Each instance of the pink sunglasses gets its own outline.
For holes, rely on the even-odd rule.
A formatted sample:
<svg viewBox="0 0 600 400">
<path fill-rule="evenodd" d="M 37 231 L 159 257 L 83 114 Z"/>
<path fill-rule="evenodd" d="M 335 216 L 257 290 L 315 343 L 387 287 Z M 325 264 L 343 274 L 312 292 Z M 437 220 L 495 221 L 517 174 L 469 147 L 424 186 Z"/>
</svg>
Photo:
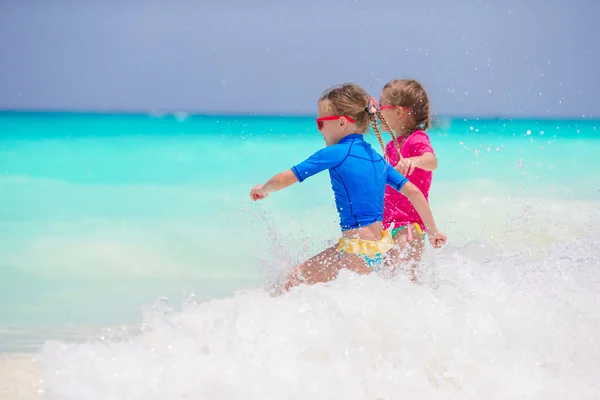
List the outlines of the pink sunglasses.
<svg viewBox="0 0 600 400">
<path fill-rule="evenodd" d="M 395 106 L 391 105 L 393 106 L 380 106 L 379 109 L 381 111 L 389 109 L 401 109 L 409 113 L 411 113 L 411 111 L 409 108 L 401 106 Z"/>
</svg>

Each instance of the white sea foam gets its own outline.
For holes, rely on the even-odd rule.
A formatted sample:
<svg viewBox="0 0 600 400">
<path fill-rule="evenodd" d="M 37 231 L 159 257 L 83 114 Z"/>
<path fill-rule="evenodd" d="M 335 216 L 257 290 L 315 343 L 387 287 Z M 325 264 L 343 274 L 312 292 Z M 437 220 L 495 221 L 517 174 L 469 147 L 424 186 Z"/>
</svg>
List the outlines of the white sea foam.
<svg viewBox="0 0 600 400">
<path fill-rule="evenodd" d="M 600 360 L 600 309 L 596 300 L 600 286 L 597 242 L 573 241 L 554 246 L 542 259 L 531 263 L 518 254 L 476 243 L 446 249 L 425 259 L 423 284 L 415 285 L 403 277 L 385 281 L 375 275 L 360 277 L 345 272 L 334 283 L 299 288 L 276 299 L 259 289 L 236 293 L 233 297 L 185 305 L 181 311 L 149 310 L 145 315 L 144 332 L 124 340 L 100 340 L 84 344 L 67 344 L 56 341 L 46 342 L 39 355 L 47 399 L 96 399 L 119 398 L 146 399 L 183 398 L 205 399 L 330 398 L 361 399 L 432 398 L 587 399 L 600 395 L 597 373 Z"/>
</svg>

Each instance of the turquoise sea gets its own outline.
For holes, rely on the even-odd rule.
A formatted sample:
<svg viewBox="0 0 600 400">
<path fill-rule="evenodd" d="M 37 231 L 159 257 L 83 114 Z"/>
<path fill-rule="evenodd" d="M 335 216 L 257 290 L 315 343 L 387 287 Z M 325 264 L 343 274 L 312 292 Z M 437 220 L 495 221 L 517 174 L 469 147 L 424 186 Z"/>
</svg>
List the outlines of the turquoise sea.
<svg viewBox="0 0 600 400">
<path fill-rule="evenodd" d="M 0 112 L 0 354 L 0 398 L 97 399 L 343 399 L 395 399 L 400 394 L 422 399 L 590 399 L 599 397 L 600 333 L 600 120 L 565 120 L 441 118 L 429 134 L 439 159 L 429 200 L 440 228 L 449 235 L 449 244 L 439 251 L 428 247 L 422 264 L 423 280 L 418 286 L 401 277 L 389 281 L 374 274 L 363 278 L 344 273 L 331 284 L 300 288 L 283 297 L 271 298 L 265 289 L 271 278 L 326 247 L 340 235 L 328 175 L 324 173 L 255 204 L 248 199 L 250 188 L 309 156 L 324 144 L 313 117 L 154 115 L 121 115 Z M 367 140 L 378 146 L 372 133 Z"/>
</svg>

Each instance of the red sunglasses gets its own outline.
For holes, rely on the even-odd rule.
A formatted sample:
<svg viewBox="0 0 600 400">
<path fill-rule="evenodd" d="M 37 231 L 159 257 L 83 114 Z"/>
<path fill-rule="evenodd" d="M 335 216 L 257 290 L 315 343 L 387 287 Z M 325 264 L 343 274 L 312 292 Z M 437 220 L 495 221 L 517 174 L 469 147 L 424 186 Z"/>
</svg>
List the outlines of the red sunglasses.
<svg viewBox="0 0 600 400">
<path fill-rule="evenodd" d="M 317 118 L 316 120 L 318 128 L 320 131 L 323 127 L 323 122 L 325 121 L 332 120 L 336 120 L 340 118 L 346 118 L 349 122 L 353 123 L 356 121 L 350 117 L 341 115 L 343 116 L 330 116 Z"/>
</svg>

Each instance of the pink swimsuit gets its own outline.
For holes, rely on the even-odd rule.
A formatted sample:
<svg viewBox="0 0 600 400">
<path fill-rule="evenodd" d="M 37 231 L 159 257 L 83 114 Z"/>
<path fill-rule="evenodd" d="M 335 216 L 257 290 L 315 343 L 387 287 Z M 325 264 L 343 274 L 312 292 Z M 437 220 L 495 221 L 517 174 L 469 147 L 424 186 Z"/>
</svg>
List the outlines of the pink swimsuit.
<svg viewBox="0 0 600 400">
<path fill-rule="evenodd" d="M 425 231 L 424 223 L 408 198 L 390 187 L 386 187 L 384 202 L 384 210 L 383 225 L 384 229 L 388 229 L 393 222 L 395 228 L 415 223 L 419 224 L 422 230 Z M 419 130 L 414 132 L 405 138 L 398 138 L 398 143 L 402 143 L 401 154 L 403 158 L 407 158 L 420 156 L 427 152 L 435 154 L 432 147 L 427 133 Z M 423 193 L 427 200 L 432 178 L 432 172 L 423 170 L 419 168 L 415 168 L 412 174 L 406 176 L 410 182 L 417 186 Z M 396 148 L 392 140 L 386 144 L 386 153 L 392 166 L 396 166 L 399 160 Z"/>
</svg>

